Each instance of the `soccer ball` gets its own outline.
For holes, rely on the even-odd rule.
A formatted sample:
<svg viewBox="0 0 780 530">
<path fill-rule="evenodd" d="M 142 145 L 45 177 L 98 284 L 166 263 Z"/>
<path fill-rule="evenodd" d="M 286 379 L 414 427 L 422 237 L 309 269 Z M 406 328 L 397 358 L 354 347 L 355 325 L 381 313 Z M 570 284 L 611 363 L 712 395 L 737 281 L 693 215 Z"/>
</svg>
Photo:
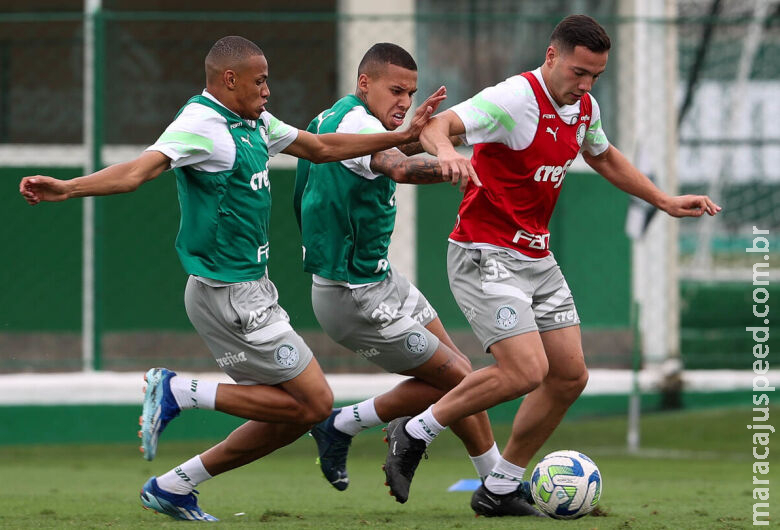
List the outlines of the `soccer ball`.
<svg viewBox="0 0 780 530">
<path fill-rule="evenodd" d="M 602 482 L 600 473 L 595 463 L 585 455 L 576 451 L 564 450 L 548 454 L 535 466 L 531 480 L 531 493 L 538 508 L 551 517 L 558 519 L 574 519 L 584 516 L 593 510 L 598 503 L 602 492 Z"/>
</svg>

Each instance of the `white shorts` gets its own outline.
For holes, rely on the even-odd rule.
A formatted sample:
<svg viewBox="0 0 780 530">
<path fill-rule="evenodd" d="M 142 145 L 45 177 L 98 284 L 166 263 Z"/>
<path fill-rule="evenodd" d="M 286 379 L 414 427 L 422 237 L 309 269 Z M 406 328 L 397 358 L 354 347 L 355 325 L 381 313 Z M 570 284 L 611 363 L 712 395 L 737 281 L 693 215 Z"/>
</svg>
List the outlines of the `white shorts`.
<svg viewBox="0 0 780 530">
<path fill-rule="evenodd" d="M 391 373 L 400 373 L 420 366 L 432 357 L 439 345 L 439 339 L 425 327 L 438 316 L 421 292 L 402 275 L 391 269 L 386 278 L 378 283 L 352 289 L 347 286 L 312 284 L 312 303 L 315 315 L 324 331 L 334 340 Z"/>
<path fill-rule="evenodd" d="M 448 250 L 447 263 L 450 288 L 457 302 L 486 352 L 493 343 L 509 337 L 533 331 L 543 332 L 580 324 L 571 292 L 555 259 L 551 254 L 540 260 L 530 261 L 518 260 L 503 250 L 483 249 L 466 249 L 450 241 Z"/>
<path fill-rule="evenodd" d="M 275 385 L 292 379 L 300 374 L 314 357 L 302 338 L 290 327 L 288 315 L 278 303 L 278 293 L 273 283 L 265 276 L 259 280 L 235 283 L 217 287 L 208 285 L 190 276 L 185 291 L 185 306 L 190 320 L 197 331 L 207 344 L 220 368 L 239 384 L 256 384 Z"/>
</svg>

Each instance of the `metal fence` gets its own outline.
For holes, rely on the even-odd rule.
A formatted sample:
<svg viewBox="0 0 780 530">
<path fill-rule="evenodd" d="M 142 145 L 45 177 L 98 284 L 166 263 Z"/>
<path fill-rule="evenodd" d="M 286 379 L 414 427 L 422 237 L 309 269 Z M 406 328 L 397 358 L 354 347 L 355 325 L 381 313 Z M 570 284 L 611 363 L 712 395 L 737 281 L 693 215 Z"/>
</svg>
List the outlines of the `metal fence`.
<svg viewBox="0 0 780 530">
<path fill-rule="evenodd" d="M 269 60 L 271 97 L 268 110 L 298 128 L 353 87 L 355 62 L 374 41 L 395 41 L 410 49 L 418 62 L 420 95 L 446 84 L 449 95 L 445 108 L 508 76 L 540 65 L 552 27 L 569 12 L 587 12 L 601 21 L 614 39 L 609 68 L 594 89 L 611 143 L 623 148 L 617 117 L 628 110 L 617 103 L 628 82 L 615 50 L 632 45 L 620 37 L 629 26 L 661 27 L 676 38 L 672 55 L 646 50 L 676 66 L 676 91 L 679 113 L 678 185 L 682 190 L 712 193 L 727 207 L 721 218 L 706 224 L 686 221 L 680 224 L 679 250 L 684 276 L 695 279 L 718 277 L 743 282 L 747 270 L 739 258 L 747 227 L 757 222 L 774 234 L 773 251 L 780 226 L 780 78 L 780 19 L 777 2 L 698 1 L 660 2 L 675 14 L 657 17 L 625 15 L 627 1 L 544 1 L 425 0 L 401 2 L 407 12 L 387 13 L 375 2 L 307 1 L 287 7 L 267 2 L 246 10 L 243 2 L 189 3 L 187 12 L 127 2 L 106 2 L 88 17 L 81 4 L 63 3 L 63 10 L 5 7 L 0 16 L 0 174 L 9 192 L 0 197 L 3 226 L 0 244 L 6 251 L 4 309 L 0 310 L 0 371 L 81 369 L 85 343 L 96 350 L 86 365 L 120 370 L 183 357 L 210 369 L 211 359 L 190 328 L 180 304 L 184 278 L 172 249 L 178 214 L 172 180 L 151 183 L 129 197 L 99 198 L 90 217 L 91 235 L 83 230 L 86 209 L 79 203 L 29 209 L 12 193 L 21 176 L 35 171 L 67 177 L 81 174 L 82 168 L 129 159 L 155 140 L 185 101 L 204 87 L 203 58 L 212 44 L 223 35 L 240 34 L 260 44 Z M 337 352 L 329 366 L 334 370 L 368 366 L 322 340 L 310 313 L 307 278 L 300 272 L 282 280 L 282 301 L 317 345 Z M 584 328 L 595 347 L 604 349 L 616 337 L 622 365 L 629 364 L 632 328 L 627 318 Z M 299 251 L 281 204 L 273 220 L 279 251 L 296 268 Z M 682 305 L 683 352 L 704 349 L 702 339 L 712 330 L 696 328 L 685 336 L 687 306 Z M 92 337 L 83 338 L 85 295 L 89 279 L 94 277 Z M 634 101 L 651 114 L 667 95 L 660 90 L 655 99 Z M 443 265 L 439 262 L 416 263 L 421 278 Z M 615 302 L 627 316 L 632 302 L 626 292 Z M 284 202 L 287 183 L 274 181 L 276 199 Z M 452 323 L 456 335 L 469 336 L 464 320 Z M 628 253 L 611 265 L 616 270 L 631 266 Z M 599 285 L 580 285 L 584 297 L 600 291 Z M 721 323 L 728 308 L 708 307 Z M 270 269 L 288 276 L 286 261 Z M 592 205 L 594 210 L 614 208 L 605 202 Z M 83 255 L 86 237 L 93 254 Z M 276 166 L 280 175 L 287 171 L 284 162 Z M 446 203 L 451 216 L 456 198 Z M 92 266 L 90 278 L 82 272 Z"/>
</svg>

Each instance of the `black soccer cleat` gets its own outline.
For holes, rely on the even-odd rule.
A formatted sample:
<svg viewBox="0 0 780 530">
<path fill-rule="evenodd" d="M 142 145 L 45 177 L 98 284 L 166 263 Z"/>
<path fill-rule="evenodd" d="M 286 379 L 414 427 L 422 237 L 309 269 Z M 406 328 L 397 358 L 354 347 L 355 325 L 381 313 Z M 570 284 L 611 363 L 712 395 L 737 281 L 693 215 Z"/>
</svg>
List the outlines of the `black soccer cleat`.
<svg viewBox="0 0 780 530">
<path fill-rule="evenodd" d="M 311 429 L 311 434 L 317 444 L 319 456 L 318 460 L 324 475 L 334 488 L 340 491 L 345 490 L 349 484 L 349 480 L 346 468 L 346 461 L 352 438 L 353 437 L 336 429 L 334 425 L 334 419 L 341 409 L 335 409 L 328 418 Z"/>
<path fill-rule="evenodd" d="M 426 443 L 422 440 L 411 437 L 405 430 L 405 426 L 412 417 L 406 416 L 391 421 L 387 427 L 387 434 L 388 452 L 384 468 L 386 476 L 387 484 L 390 488 L 390 494 L 394 496 L 397 502 L 404 503 L 408 500 L 410 485 L 416 469 L 423 456 L 427 458 L 426 449 Z"/>
<path fill-rule="evenodd" d="M 511 516 L 525 516 L 548 517 L 533 506 L 533 500 L 530 491 L 530 486 L 528 482 L 522 482 L 515 491 L 502 495 L 495 494 L 489 491 L 483 483 L 474 493 L 471 500 L 471 507 L 476 514 L 488 517 Z"/>
</svg>

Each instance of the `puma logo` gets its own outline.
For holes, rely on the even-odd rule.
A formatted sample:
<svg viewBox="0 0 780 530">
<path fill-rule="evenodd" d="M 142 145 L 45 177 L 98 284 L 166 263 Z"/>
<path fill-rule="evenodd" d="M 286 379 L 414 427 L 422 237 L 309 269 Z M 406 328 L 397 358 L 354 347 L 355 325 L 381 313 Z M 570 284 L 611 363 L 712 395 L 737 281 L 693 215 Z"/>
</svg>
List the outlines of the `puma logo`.
<svg viewBox="0 0 780 530">
<path fill-rule="evenodd" d="M 560 127 L 556 127 L 554 131 L 549 125 L 546 129 L 546 132 L 551 134 L 556 142 L 557 142 L 557 132 L 559 128 Z"/>
<path fill-rule="evenodd" d="M 324 111 L 317 116 L 318 123 L 317 128 L 317 132 L 319 133 L 320 128 L 325 119 L 326 119 L 330 116 L 335 114 L 335 112 L 331 112 L 327 114 L 324 113 Z"/>
</svg>

